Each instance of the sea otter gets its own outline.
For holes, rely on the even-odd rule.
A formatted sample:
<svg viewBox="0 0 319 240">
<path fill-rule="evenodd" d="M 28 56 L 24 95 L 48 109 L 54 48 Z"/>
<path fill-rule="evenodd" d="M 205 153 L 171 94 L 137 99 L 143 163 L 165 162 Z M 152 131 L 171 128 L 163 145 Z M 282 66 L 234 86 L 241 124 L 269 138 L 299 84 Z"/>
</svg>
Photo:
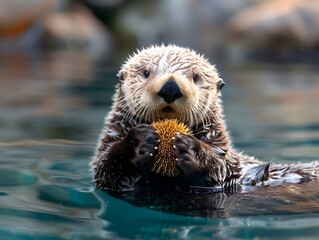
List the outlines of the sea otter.
<svg viewBox="0 0 319 240">
<path fill-rule="evenodd" d="M 117 75 L 118 81 L 111 111 L 107 114 L 98 145 L 96 154 L 92 161 L 92 166 L 96 187 L 107 191 L 131 191 L 141 184 L 169 187 L 175 188 L 180 186 L 217 189 L 224 189 L 239 185 L 253 185 L 275 181 L 289 181 L 298 182 L 309 179 L 317 178 L 319 174 L 319 162 L 315 161 L 307 164 L 280 165 L 264 163 L 252 157 L 238 152 L 234 149 L 224 121 L 221 99 L 221 91 L 225 83 L 220 77 L 215 67 L 206 59 L 192 50 L 174 45 L 151 46 L 151 47 L 138 51 L 128 58 Z M 152 162 L 160 141 L 157 132 L 150 124 L 165 119 L 175 119 L 185 125 L 191 130 L 192 134 L 184 133 L 176 134 L 172 139 L 176 163 L 180 173 L 177 177 L 166 177 L 151 171 Z"/>
</svg>

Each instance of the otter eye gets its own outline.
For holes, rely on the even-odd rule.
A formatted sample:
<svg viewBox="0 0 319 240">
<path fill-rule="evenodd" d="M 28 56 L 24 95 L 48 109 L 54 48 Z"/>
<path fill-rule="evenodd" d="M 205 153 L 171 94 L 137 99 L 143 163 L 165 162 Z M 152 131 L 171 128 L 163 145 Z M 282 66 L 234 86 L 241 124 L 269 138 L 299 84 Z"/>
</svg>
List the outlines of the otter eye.
<svg viewBox="0 0 319 240">
<path fill-rule="evenodd" d="M 193 79 L 194 83 L 198 82 L 199 78 L 200 78 L 198 74 L 194 74 L 193 77 Z"/>
<path fill-rule="evenodd" d="M 143 76 L 146 78 L 148 78 L 150 74 L 151 73 L 147 70 L 144 70 L 143 72 Z"/>
</svg>

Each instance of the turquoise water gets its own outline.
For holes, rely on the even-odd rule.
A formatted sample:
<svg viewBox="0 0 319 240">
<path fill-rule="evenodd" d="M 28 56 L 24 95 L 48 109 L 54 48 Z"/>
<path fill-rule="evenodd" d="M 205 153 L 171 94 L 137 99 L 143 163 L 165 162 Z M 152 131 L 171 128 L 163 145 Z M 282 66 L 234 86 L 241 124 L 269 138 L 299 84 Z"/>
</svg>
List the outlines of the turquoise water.
<svg viewBox="0 0 319 240">
<path fill-rule="evenodd" d="M 240 193 L 232 194 L 221 193 L 189 196 L 181 194 L 177 196 L 128 195 L 117 198 L 94 188 L 88 166 L 103 122 L 104 114 L 108 111 L 115 81 L 115 68 L 111 67 L 97 66 L 84 56 L 47 55 L 39 60 L 32 60 L 22 56 L 10 56 L 0 60 L 0 113 L 0 239 L 213 239 L 319 239 L 319 183 L 315 181 L 303 184 L 260 188 Z M 307 66 L 276 67 L 272 66 L 258 66 L 254 67 L 222 70 L 221 73 L 227 85 L 223 88 L 226 119 L 237 148 L 266 161 L 283 162 L 319 160 L 319 84 L 318 73 L 314 68 Z"/>
</svg>

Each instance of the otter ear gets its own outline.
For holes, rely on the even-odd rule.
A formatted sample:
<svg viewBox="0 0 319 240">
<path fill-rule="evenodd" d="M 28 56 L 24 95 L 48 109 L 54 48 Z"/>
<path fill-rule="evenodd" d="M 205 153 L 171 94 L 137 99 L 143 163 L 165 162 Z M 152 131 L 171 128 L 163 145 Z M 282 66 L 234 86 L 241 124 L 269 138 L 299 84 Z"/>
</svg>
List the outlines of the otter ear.
<svg viewBox="0 0 319 240">
<path fill-rule="evenodd" d="M 124 74 L 121 70 L 117 75 L 116 73 L 116 77 L 119 82 L 122 82 L 124 79 Z"/>
<path fill-rule="evenodd" d="M 225 83 L 221 78 L 217 83 L 217 90 L 219 91 L 224 87 Z"/>
<path fill-rule="evenodd" d="M 117 75 L 116 73 L 116 76 L 119 82 L 123 82 L 127 76 L 127 71 L 122 69 L 122 71 L 121 69 Z"/>
</svg>

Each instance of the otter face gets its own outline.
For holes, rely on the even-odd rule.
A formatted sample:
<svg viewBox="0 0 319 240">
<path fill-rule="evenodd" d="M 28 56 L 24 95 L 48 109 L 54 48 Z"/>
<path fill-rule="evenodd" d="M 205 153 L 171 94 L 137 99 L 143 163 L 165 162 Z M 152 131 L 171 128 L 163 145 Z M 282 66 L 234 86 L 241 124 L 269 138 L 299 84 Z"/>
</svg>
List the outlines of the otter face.
<svg viewBox="0 0 319 240">
<path fill-rule="evenodd" d="M 168 46 L 155 46 L 139 51 L 128 59 L 119 73 L 120 85 L 120 92 L 123 96 L 122 102 L 126 104 L 128 111 L 125 117 L 138 119 L 141 123 L 150 122 L 166 119 L 176 119 L 190 127 L 204 123 L 205 125 L 212 124 L 215 118 L 221 114 L 218 106 L 220 103 L 220 90 L 224 83 L 222 79 L 220 79 L 216 70 L 207 60 L 193 51 L 186 48 L 170 45 Z"/>
</svg>

